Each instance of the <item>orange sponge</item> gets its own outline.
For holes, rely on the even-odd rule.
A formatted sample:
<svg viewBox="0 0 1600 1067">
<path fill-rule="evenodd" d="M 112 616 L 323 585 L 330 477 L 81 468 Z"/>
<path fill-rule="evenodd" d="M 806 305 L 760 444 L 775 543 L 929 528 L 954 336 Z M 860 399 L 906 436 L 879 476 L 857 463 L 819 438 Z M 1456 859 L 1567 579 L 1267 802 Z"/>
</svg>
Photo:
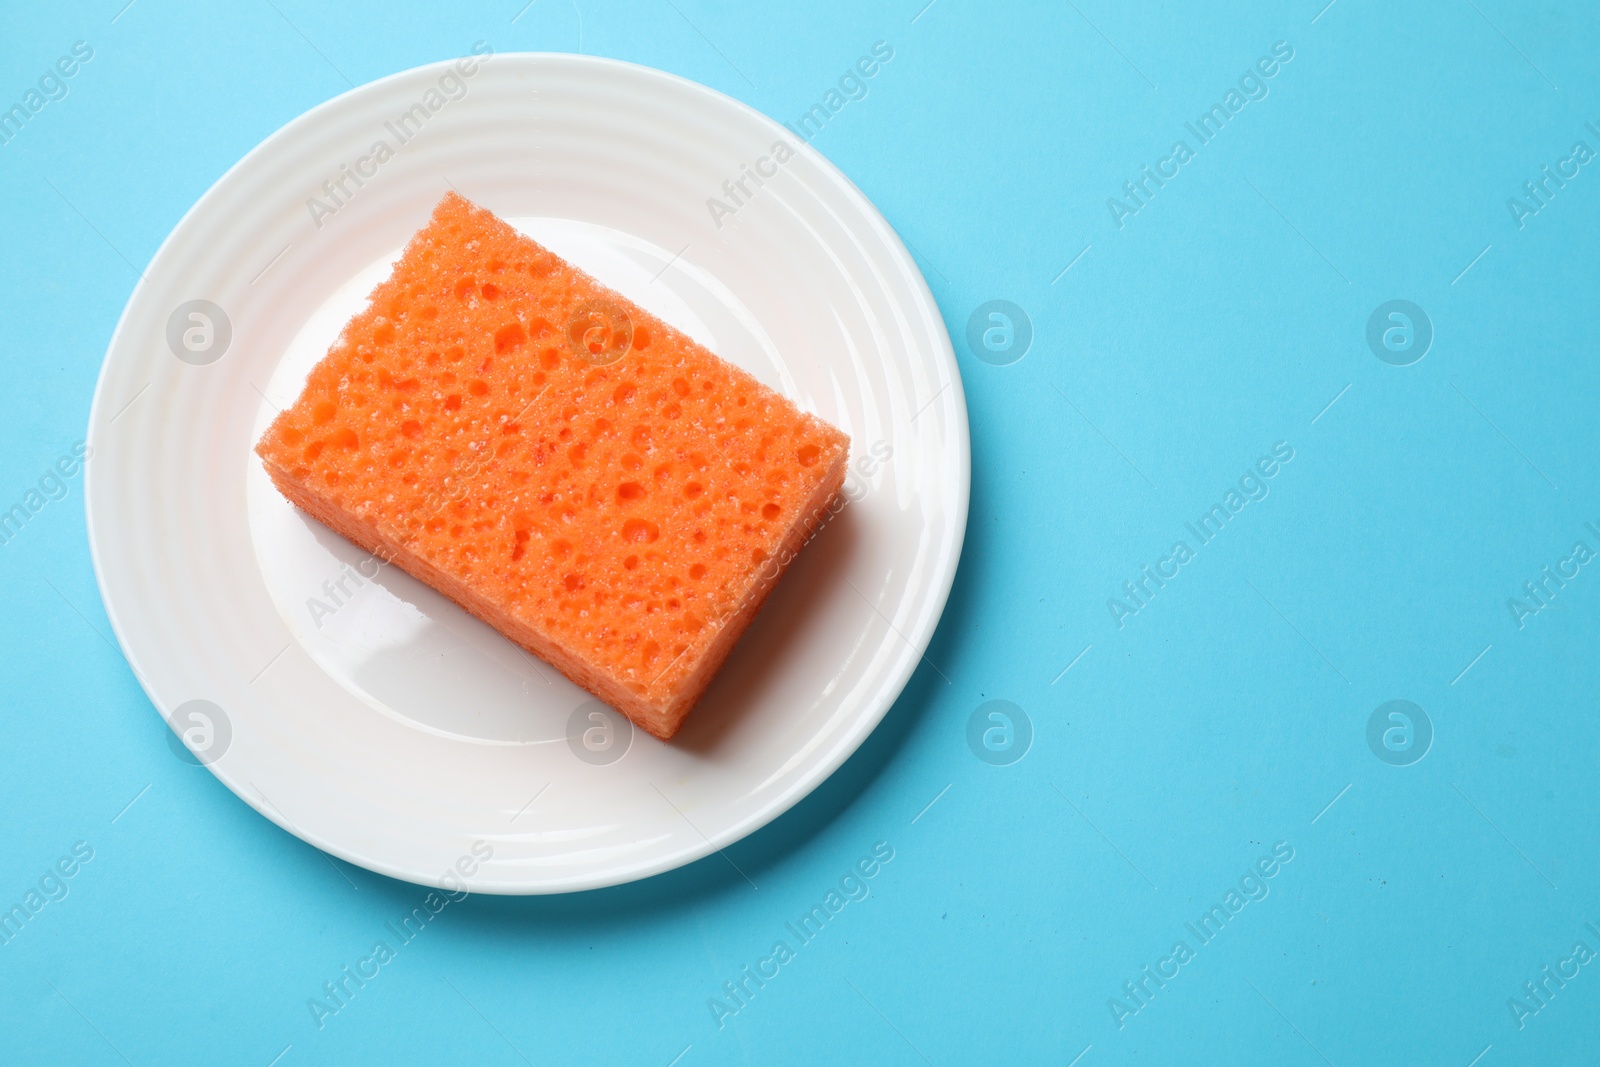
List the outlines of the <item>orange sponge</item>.
<svg viewBox="0 0 1600 1067">
<path fill-rule="evenodd" d="M 845 472 L 848 438 L 475 205 L 450 193 L 312 373 L 298 401 L 277 417 L 255 450 L 285 497 L 363 548 L 397 563 L 664 740 L 672 736 L 790 560 L 835 506 Z"/>
</svg>

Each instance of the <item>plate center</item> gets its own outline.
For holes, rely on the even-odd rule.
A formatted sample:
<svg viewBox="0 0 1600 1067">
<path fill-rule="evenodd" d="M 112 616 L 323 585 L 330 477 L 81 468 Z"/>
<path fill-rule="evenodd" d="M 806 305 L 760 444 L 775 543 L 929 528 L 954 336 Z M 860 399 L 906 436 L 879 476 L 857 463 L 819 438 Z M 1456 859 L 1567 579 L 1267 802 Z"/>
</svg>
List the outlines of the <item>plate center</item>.
<svg viewBox="0 0 1600 1067">
<path fill-rule="evenodd" d="M 462 740 L 505 745 L 563 742 L 567 716 L 590 697 L 548 664 L 533 657 L 429 587 L 367 553 L 292 506 L 276 490 L 253 453 L 246 456 L 249 523 L 262 574 L 275 606 L 301 645 L 334 680 L 384 714 L 422 730 Z M 574 219 L 510 218 L 511 225 L 768 384 L 778 385 L 780 363 L 775 345 L 727 288 L 693 266 L 680 249 L 665 249 L 621 231 Z M 398 248 L 358 271 L 313 312 L 288 347 L 265 389 L 251 439 L 257 441 L 279 409 L 293 404 L 311 371 L 376 286 L 387 278 L 403 249 Z"/>
</svg>

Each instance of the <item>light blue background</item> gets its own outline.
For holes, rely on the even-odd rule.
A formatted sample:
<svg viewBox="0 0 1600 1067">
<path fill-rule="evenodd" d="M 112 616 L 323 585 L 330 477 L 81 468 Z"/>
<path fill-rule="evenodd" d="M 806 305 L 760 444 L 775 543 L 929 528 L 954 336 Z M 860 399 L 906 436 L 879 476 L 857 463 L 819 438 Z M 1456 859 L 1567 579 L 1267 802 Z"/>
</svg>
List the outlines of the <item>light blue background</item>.
<svg viewBox="0 0 1600 1067">
<path fill-rule="evenodd" d="M 4 324 L 0 496 L 9 507 L 82 435 L 101 355 L 137 274 L 178 218 L 228 166 L 287 120 L 355 84 L 470 49 L 586 51 L 673 70 L 792 122 L 880 39 L 896 56 L 813 142 L 865 191 L 915 250 L 957 345 L 971 416 L 974 470 L 967 549 L 930 659 L 862 751 L 806 802 L 728 852 L 757 890 L 719 856 L 637 885 L 550 900 L 474 898 L 451 906 L 320 1031 L 305 1003 L 421 900 L 422 891 L 331 860 L 260 818 L 204 771 L 175 759 L 162 726 L 110 639 L 86 549 L 80 476 L 1 551 L 0 901 L 10 904 L 79 839 L 95 856 L 0 954 L 0 1060 L 33 1064 L 674 1063 L 1068 1063 L 1477 1064 L 1590 1064 L 1600 1037 L 1600 966 L 1589 964 L 1519 1029 L 1506 1002 L 1600 923 L 1600 843 L 1595 820 L 1600 567 L 1589 565 L 1519 630 L 1506 602 L 1600 523 L 1596 353 L 1600 164 L 1590 164 L 1519 230 L 1505 202 L 1600 122 L 1600 19 L 1592 5 L 1461 0 L 1129 5 L 1089 0 L 1001 9 L 969 0 L 768 5 L 668 0 L 497 5 L 143 1 L 10 3 L 0 35 L 0 103 L 9 105 L 79 39 L 95 56 L 0 154 L 0 319 Z M 719 1031 L 706 1004 L 880 840 L 896 850 L 863 903 L 853 903 Z M 1119 631 L 1106 605 L 1279 440 L 1296 450 L 1270 487 Z M 1276 841 L 1296 850 L 1269 887 L 1119 1030 L 1106 1003 L 1177 940 Z M 1169 148 L 1277 40 L 1295 58 L 1120 231 L 1105 202 Z M 1381 363 L 1364 340 L 1369 312 L 1396 297 L 1424 307 L 1437 333 L 1427 357 L 1407 368 Z M 1004 368 L 978 361 L 963 342 L 972 309 L 999 297 L 1026 308 L 1036 333 L 1025 359 Z M 1367 748 L 1368 714 L 1396 697 L 1421 705 L 1437 734 L 1420 763 L 1391 767 Z M 972 710 L 997 697 L 1025 709 L 1033 748 L 1010 767 L 981 763 L 965 740 Z"/>
</svg>

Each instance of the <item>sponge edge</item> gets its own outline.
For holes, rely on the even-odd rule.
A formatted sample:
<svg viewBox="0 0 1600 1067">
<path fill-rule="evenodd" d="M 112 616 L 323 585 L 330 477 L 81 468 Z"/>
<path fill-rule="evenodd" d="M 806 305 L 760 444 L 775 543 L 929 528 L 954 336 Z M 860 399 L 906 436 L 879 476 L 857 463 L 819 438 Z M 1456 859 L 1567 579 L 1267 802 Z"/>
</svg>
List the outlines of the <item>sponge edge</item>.
<svg viewBox="0 0 1600 1067">
<path fill-rule="evenodd" d="M 672 737 L 799 550 L 839 506 L 849 439 L 484 211 L 450 193 L 310 377 L 300 399 L 276 419 L 256 448 L 273 483 L 291 502 L 358 545 L 430 585 L 660 738 Z"/>
</svg>

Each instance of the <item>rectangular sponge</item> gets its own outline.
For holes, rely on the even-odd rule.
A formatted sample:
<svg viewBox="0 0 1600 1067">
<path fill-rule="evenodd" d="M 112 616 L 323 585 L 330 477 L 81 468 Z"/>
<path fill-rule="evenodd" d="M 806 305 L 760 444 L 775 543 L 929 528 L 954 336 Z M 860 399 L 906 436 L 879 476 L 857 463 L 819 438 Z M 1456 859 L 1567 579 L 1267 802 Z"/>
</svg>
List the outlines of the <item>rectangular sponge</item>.
<svg viewBox="0 0 1600 1067">
<path fill-rule="evenodd" d="M 671 738 L 791 559 L 836 505 L 848 456 L 849 438 L 453 192 L 445 196 L 393 269 L 312 372 L 297 403 L 277 417 L 255 449 L 280 492 L 322 523 L 430 585 L 661 739 Z"/>
</svg>

